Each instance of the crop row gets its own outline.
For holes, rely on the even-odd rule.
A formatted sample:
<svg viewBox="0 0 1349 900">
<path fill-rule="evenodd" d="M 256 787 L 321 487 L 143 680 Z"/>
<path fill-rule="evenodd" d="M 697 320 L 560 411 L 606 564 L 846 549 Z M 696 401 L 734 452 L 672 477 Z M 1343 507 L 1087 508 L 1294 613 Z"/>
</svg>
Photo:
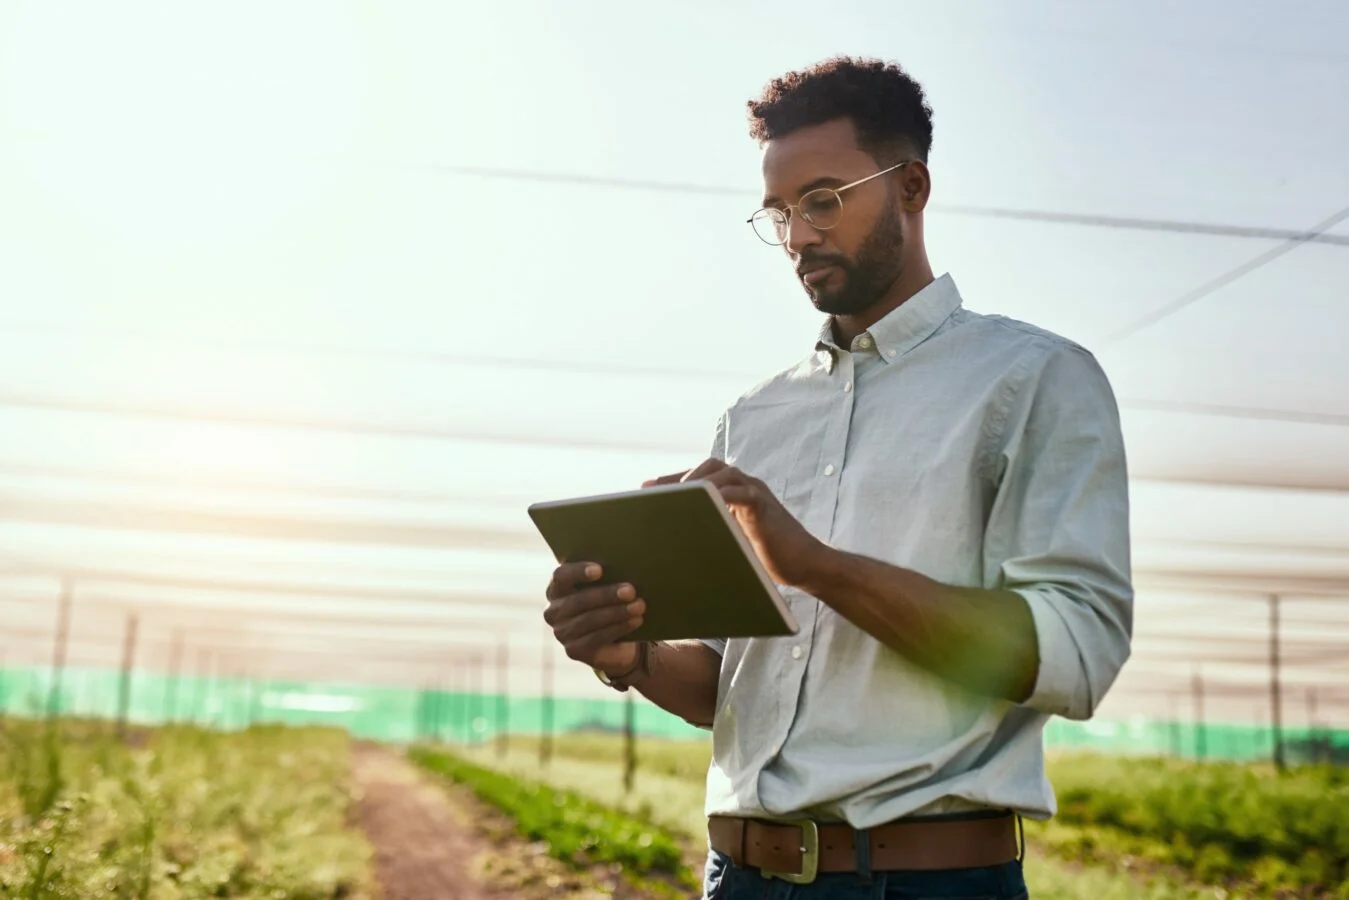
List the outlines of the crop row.
<svg viewBox="0 0 1349 900">
<path fill-rule="evenodd" d="M 663 875 L 686 888 L 696 890 L 701 883 L 685 861 L 680 844 L 671 834 L 649 821 L 608 807 L 575 793 L 474 764 L 449 753 L 424 747 L 414 747 L 408 752 L 411 759 L 425 769 L 470 789 L 479 799 L 510 816 L 520 834 L 532 840 L 545 842 L 551 855 L 576 868 L 608 864 L 620 865 L 626 875 L 644 878 Z"/>
</svg>

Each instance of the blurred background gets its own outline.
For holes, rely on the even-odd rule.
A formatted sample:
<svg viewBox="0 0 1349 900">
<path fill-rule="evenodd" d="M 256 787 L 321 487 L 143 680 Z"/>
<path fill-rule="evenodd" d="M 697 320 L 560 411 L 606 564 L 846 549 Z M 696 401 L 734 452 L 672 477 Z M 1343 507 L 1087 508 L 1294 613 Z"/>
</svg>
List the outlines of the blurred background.
<svg viewBox="0 0 1349 900">
<path fill-rule="evenodd" d="M 21 3 L 0 8 L 0 711 L 241 727 L 256 722 L 323 723 L 369 738 L 478 740 L 595 728 L 701 740 L 706 736 L 639 700 L 634 711 L 555 647 L 540 617 L 552 559 L 524 513 L 530 501 L 626 489 L 704 458 L 717 417 L 744 389 L 811 352 L 819 321 L 780 253 L 759 243 L 745 222 L 759 198 L 758 148 L 748 136 L 744 105 L 771 77 L 840 52 L 897 60 L 925 86 L 935 112 L 934 195 L 926 235 L 936 271 L 952 273 L 970 309 L 1018 317 L 1081 342 L 1103 362 L 1121 403 L 1130 463 L 1137 600 L 1134 655 L 1093 722 L 1051 724 L 1050 746 L 1293 763 L 1349 755 L 1349 356 L 1344 353 L 1349 275 L 1349 8 L 1338 2 L 1162 2 L 736 3 Z"/>
</svg>

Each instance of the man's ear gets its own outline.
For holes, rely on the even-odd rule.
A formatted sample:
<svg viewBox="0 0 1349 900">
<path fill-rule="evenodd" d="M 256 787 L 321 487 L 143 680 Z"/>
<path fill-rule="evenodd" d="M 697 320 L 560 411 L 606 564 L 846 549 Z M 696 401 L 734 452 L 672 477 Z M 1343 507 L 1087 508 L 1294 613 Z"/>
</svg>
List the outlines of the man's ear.
<svg viewBox="0 0 1349 900">
<path fill-rule="evenodd" d="M 929 168 L 920 160 L 913 160 L 901 170 L 901 192 L 904 210 L 913 213 L 923 212 L 930 198 L 931 190 L 931 177 Z"/>
</svg>

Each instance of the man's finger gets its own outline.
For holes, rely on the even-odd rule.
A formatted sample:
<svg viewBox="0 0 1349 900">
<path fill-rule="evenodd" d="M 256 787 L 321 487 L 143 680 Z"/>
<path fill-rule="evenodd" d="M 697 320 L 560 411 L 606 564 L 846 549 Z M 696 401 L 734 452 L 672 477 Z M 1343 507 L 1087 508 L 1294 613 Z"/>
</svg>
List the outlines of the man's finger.
<svg viewBox="0 0 1349 900">
<path fill-rule="evenodd" d="M 577 586 L 598 580 L 603 574 L 603 568 L 597 563 L 585 561 L 578 561 L 557 566 L 546 592 L 546 599 L 555 600 L 573 593 Z"/>
<path fill-rule="evenodd" d="M 629 604 L 613 605 L 589 611 L 559 623 L 554 629 L 555 638 L 564 643 L 574 643 L 583 642 L 642 615 L 644 611 L 644 604 L 640 602 Z"/>
<path fill-rule="evenodd" d="M 683 472 L 662 476 L 648 481 L 643 484 L 643 488 L 659 485 L 675 484 L 704 478 L 714 472 L 727 468 L 725 463 L 716 459 L 707 459 L 694 468 Z"/>
<path fill-rule="evenodd" d="M 579 640 L 563 643 L 568 649 L 570 655 L 576 658 L 585 658 L 590 656 L 597 650 L 605 646 L 619 642 L 642 624 L 642 617 L 638 616 L 627 620 L 620 624 L 596 632 Z"/>
<path fill-rule="evenodd" d="M 762 497 L 753 486 L 744 484 L 726 484 L 718 486 L 718 491 L 724 502 L 730 505 L 736 505 L 753 507 Z"/>
<path fill-rule="evenodd" d="M 692 481 L 706 478 L 710 475 L 717 472 L 728 469 L 726 463 L 714 458 L 709 458 L 687 473 L 684 477 L 683 481 Z"/>
<path fill-rule="evenodd" d="M 555 609 L 554 618 L 559 622 L 576 617 L 591 610 L 614 606 L 618 606 L 636 599 L 636 589 L 630 584 L 625 584 L 580 590 L 552 602 L 549 607 Z"/>
<path fill-rule="evenodd" d="M 691 470 L 657 477 L 643 482 L 642 488 L 647 488 L 660 485 L 664 485 L 680 483 L 684 480 L 684 476 Z"/>
</svg>

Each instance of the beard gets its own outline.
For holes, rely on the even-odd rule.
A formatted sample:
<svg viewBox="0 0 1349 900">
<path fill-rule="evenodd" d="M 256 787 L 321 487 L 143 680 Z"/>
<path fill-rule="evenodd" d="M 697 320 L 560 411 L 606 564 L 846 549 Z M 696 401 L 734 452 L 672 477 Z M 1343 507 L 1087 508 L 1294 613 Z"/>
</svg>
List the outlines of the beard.
<svg viewBox="0 0 1349 900">
<path fill-rule="evenodd" d="M 885 295 L 902 271 L 903 225 L 897 206 L 890 202 L 869 235 L 865 238 L 854 259 L 841 256 L 803 256 L 802 261 L 822 261 L 837 266 L 840 274 L 830 281 L 842 283 L 834 288 L 804 286 L 815 308 L 823 313 L 835 316 L 858 315 L 875 306 Z"/>
</svg>

